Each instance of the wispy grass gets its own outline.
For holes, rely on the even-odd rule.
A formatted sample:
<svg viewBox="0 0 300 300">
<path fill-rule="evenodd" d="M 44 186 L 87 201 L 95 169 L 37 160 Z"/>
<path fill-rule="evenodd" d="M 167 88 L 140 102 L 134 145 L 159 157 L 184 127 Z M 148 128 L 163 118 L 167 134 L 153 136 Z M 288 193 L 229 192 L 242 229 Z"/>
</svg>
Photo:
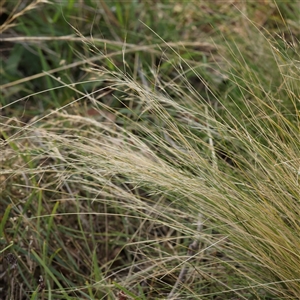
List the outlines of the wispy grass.
<svg viewBox="0 0 300 300">
<path fill-rule="evenodd" d="M 291 10 L 284 11 L 273 2 L 269 4 L 279 32 L 272 29 L 273 24 L 267 17 L 264 24 L 257 24 L 256 10 L 246 5 L 235 10 L 226 4 L 203 4 L 202 12 L 195 11 L 196 4 L 175 6 L 173 15 L 178 24 L 191 24 L 187 40 L 177 42 L 178 37 L 161 33 L 160 28 L 172 5 L 157 4 L 158 20 L 153 26 L 131 25 L 132 10 L 125 5 L 127 14 L 121 15 L 122 4 L 115 4 L 115 14 L 108 4 L 102 3 L 106 23 L 116 41 L 88 38 L 79 29 L 75 42 L 82 38 L 83 47 L 100 56 L 93 59 L 87 51 L 75 64 L 82 65 L 80 80 L 73 81 L 71 74 L 57 78 L 54 71 L 44 65 L 46 82 L 45 87 L 34 91 L 34 97 L 45 88 L 45 98 L 55 92 L 53 111 L 43 111 L 34 118 L 13 117 L 9 112 L 14 106 L 5 101 L 1 122 L 3 167 L 1 171 L 2 193 L 0 205 L 3 215 L 0 225 L 5 267 L 0 277 L 9 287 L 8 291 L 1 291 L 7 297 L 34 299 L 161 299 L 297 299 L 300 287 L 299 127 L 299 47 L 287 40 L 297 38 L 296 26 L 287 24 Z M 214 29 L 205 29 L 214 39 L 201 43 L 190 43 L 196 18 L 205 12 L 211 19 Z M 138 44 L 130 33 L 136 26 L 149 37 Z M 171 19 L 170 32 L 179 32 L 175 21 Z M 128 46 L 119 37 L 127 30 Z M 61 100 L 61 95 L 74 95 L 71 100 Z M 287 28 L 291 36 L 277 36 Z M 17 266 L 11 263 L 10 254 L 17 258 Z M 232 32 L 221 27 L 231 24 Z M 10 84 L 5 92 L 19 84 Z M 223 11 L 222 15 L 215 13 L 217 8 Z M 199 22 L 201 28 L 208 24 Z M 136 12 L 144 12 L 135 6 Z"/>
</svg>

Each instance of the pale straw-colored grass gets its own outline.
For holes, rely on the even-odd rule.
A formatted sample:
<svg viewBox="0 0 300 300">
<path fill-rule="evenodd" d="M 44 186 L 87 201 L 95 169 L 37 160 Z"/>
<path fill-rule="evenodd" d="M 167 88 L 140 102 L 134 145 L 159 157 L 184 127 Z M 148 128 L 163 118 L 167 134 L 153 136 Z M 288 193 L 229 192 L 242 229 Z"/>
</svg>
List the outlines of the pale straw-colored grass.
<svg viewBox="0 0 300 300">
<path fill-rule="evenodd" d="M 115 72 L 98 67 L 92 62 L 87 68 L 93 79 L 105 82 L 123 106 L 120 110 L 107 106 L 95 93 L 87 94 L 77 90 L 82 99 L 23 125 L 12 119 L 3 119 L 1 126 L 5 139 L 1 142 L 6 162 L 1 174 L 8 184 L 14 179 L 22 192 L 19 200 L 11 199 L 19 220 L 10 220 L 15 245 L 26 254 L 29 273 L 41 267 L 48 280 L 47 291 L 59 295 L 111 299 L 120 290 L 136 299 L 210 299 L 214 296 L 225 299 L 298 299 L 300 287 L 300 233 L 299 177 L 300 173 L 299 114 L 299 68 L 294 57 L 283 55 L 266 36 L 257 31 L 262 52 L 251 62 L 252 43 L 240 49 L 228 41 L 228 49 L 215 72 L 227 79 L 230 86 L 227 93 L 218 95 L 197 72 L 197 64 L 192 67 L 171 47 L 176 54 L 173 65 L 177 78 L 169 81 L 156 70 L 151 70 L 152 78 L 144 77 L 142 66 L 138 67 L 142 84 L 117 68 Z M 188 80 L 188 71 L 206 86 L 206 96 L 200 93 Z M 265 59 L 272 68 L 270 74 L 261 74 L 252 64 L 257 66 Z M 93 107 L 93 115 L 88 114 L 85 110 L 86 103 Z M 66 85 L 59 79 L 62 87 L 76 90 L 77 86 Z M 292 68 L 283 67 L 283 61 Z"/>
</svg>

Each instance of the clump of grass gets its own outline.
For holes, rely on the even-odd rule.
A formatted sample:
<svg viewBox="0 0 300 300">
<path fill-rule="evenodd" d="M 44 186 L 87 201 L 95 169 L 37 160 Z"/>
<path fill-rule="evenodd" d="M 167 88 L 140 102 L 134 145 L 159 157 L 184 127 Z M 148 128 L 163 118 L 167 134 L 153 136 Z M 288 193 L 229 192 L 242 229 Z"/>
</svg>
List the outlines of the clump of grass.
<svg viewBox="0 0 300 300">
<path fill-rule="evenodd" d="M 125 72 L 120 69 L 117 57 L 110 59 L 109 67 L 100 67 L 93 62 L 85 68 L 91 79 L 101 82 L 102 88 L 92 93 L 85 93 L 77 87 L 56 79 L 65 89 L 71 89 L 83 98 L 25 124 L 11 118 L 2 120 L 2 144 L 5 162 L 1 175 L 5 186 L 2 205 L 6 212 L 1 222 L 2 243 L 13 244 L 8 251 L 16 252 L 19 262 L 19 274 L 14 280 L 27 298 L 34 299 L 38 296 L 66 299 L 114 299 L 119 292 L 119 299 L 160 299 L 296 299 L 300 288 L 299 183 L 299 130 L 298 49 L 294 45 L 291 53 L 282 47 L 267 33 L 252 27 L 251 22 L 245 23 L 250 35 L 260 41 L 259 46 L 245 37 L 242 43 L 226 35 L 221 47 L 209 45 L 216 53 L 210 57 L 214 64 L 202 64 L 183 58 L 177 49 L 181 49 L 179 45 L 165 43 L 167 49 L 162 57 L 162 63 L 168 63 L 170 72 L 166 74 L 157 66 L 136 63 L 132 73 L 127 69 L 125 48 L 123 54 Z M 266 65 L 273 73 L 261 72 Z M 122 105 L 109 105 L 114 100 Z M 14 218 L 8 219 L 9 211 Z M 210 79 L 215 74 L 217 81 Z"/>
</svg>

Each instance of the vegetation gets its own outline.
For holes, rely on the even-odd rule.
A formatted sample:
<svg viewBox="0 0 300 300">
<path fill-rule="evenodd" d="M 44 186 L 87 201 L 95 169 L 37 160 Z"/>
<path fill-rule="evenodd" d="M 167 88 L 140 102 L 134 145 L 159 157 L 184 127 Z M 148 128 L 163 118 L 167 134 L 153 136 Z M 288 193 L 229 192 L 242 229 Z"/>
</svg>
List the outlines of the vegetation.
<svg viewBox="0 0 300 300">
<path fill-rule="evenodd" d="M 4 1 L 1 18 L 1 131 L 0 268 L 0 299 L 298 299 L 300 287 L 300 163 L 299 4 L 295 1 L 202 1 L 51 1 L 36 0 L 26 3 L 22 1 Z"/>
</svg>

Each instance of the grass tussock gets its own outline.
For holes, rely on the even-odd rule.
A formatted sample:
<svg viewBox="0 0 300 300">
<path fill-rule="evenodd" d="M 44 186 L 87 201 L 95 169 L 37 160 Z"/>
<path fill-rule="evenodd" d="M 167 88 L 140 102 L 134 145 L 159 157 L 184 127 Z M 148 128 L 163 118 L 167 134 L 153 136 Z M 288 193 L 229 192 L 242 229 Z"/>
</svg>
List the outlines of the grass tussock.
<svg viewBox="0 0 300 300">
<path fill-rule="evenodd" d="M 169 299 L 298 299 L 300 287 L 300 212 L 299 177 L 300 173 L 299 112 L 299 47 L 283 38 L 278 41 L 268 25 L 256 23 L 239 9 L 237 33 L 234 38 L 221 28 L 212 43 L 203 44 L 191 54 L 188 44 L 167 41 L 162 35 L 149 31 L 161 44 L 152 43 L 147 49 L 132 42 L 127 53 L 126 47 L 104 54 L 96 41 L 88 40 L 80 34 L 83 44 L 108 64 L 102 66 L 97 58 L 82 57 L 82 81 L 69 82 L 71 77 L 58 78 L 46 73 L 54 88 L 44 94 L 57 92 L 56 97 L 74 92 L 72 100 L 32 118 L 12 117 L 8 112 L 14 103 L 4 103 L 1 120 L 2 154 L 1 187 L 2 191 L 0 233 L 3 257 L 0 279 L 8 288 L 4 296 L 15 295 L 15 299 Z M 107 13 L 107 25 L 122 21 Z M 115 42 L 106 41 L 108 49 L 118 47 Z M 208 60 L 200 62 L 194 58 L 200 54 Z M 214 11 L 216 3 L 202 8 Z M 230 15 L 231 11 L 224 3 L 221 8 Z M 105 4 L 102 9 L 110 11 Z"/>
</svg>

